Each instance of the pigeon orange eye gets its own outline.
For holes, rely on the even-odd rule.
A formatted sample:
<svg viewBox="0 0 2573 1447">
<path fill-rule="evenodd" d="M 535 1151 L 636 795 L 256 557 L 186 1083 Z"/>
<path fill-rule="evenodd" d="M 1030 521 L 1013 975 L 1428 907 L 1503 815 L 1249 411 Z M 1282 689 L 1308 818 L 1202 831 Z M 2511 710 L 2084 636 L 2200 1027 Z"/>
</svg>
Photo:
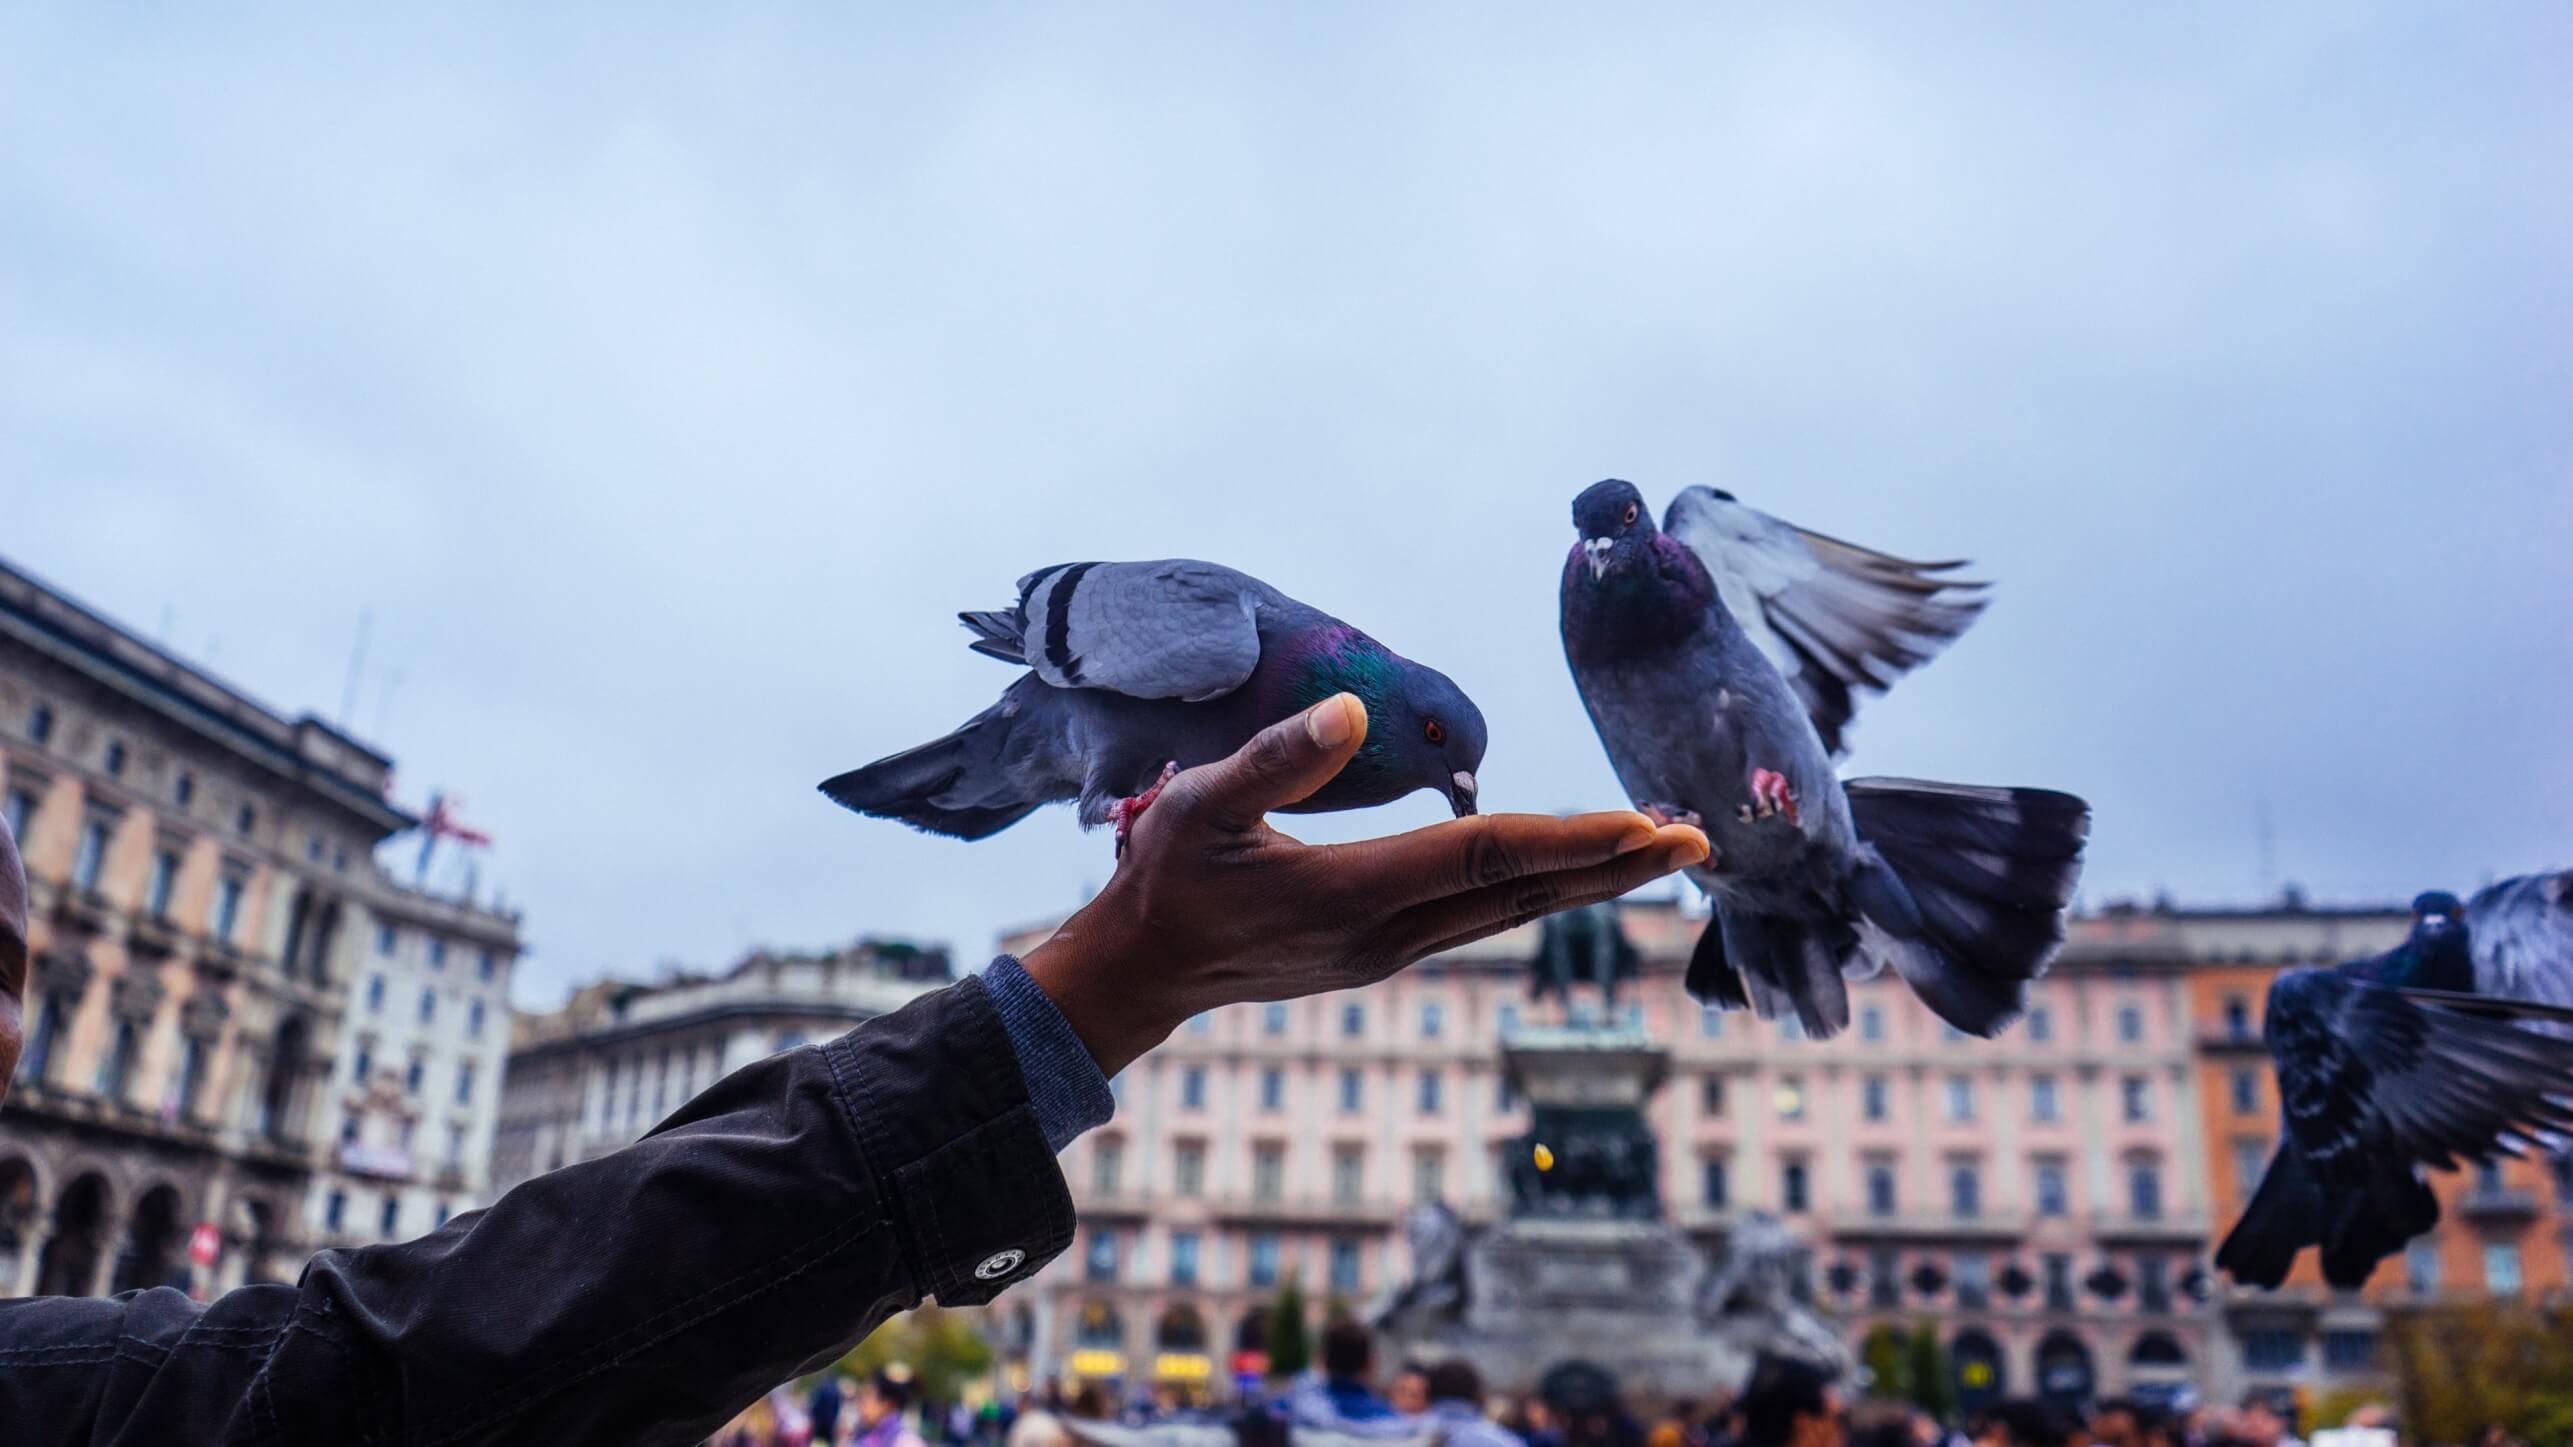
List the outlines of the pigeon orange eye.
<svg viewBox="0 0 2573 1447">
<path fill-rule="evenodd" d="M 1424 724 L 1424 735 L 1427 741 L 1433 745 L 1443 743 L 1447 732 L 1439 722 L 1432 720 Z"/>
<path fill-rule="evenodd" d="M 1622 525 L 1631 526 L 1637 521 L 1640 509 L 1638 504 L 1630 502 L 1625 508 L 1622 518 Z"/>
</svg>

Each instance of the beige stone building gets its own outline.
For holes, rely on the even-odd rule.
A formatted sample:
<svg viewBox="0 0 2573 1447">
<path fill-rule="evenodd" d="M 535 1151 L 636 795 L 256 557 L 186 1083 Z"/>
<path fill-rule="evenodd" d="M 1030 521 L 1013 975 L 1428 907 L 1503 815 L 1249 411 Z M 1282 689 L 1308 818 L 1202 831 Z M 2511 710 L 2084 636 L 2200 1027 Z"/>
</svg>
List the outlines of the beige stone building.
<svg viewBox="0 0 2573 1447">
<path fill-rule="evenodd" d="M 29 870 L 32 968 L 26 1009 L 28 1046 L 0 1120 L 0 1293 L 95 1293 L 171 1281 L 206 1290 L 293 1276 L 316 1239 L 307 1222 L 317 1185 L 340 1171 L 344 1029 L 367 946 L 385 922 L 412 921 L 491 953 L 489 990 L 503 998 L 517 939 L 515 918 L 406 891 L 376 870 L 374 847 L 418 822 L 386 798 L 390 760 L 315 717 L 281 715 L 10 566 L 0 563 L 0 800 Z M 203 1223 L 217 1245 L 211 1269 L 191 1265 L 188 1238 Z M 426 1216 L 396 1223 L 404 1235 L 428 1228 Z"/>
</svg>

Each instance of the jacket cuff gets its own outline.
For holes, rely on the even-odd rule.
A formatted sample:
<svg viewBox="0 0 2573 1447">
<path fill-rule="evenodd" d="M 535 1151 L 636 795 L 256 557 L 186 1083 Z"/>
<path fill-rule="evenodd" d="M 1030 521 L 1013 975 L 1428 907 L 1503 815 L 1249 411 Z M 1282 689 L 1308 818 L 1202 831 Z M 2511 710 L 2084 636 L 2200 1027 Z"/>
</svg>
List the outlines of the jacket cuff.
<svg viewBox="0 0 2573 1447">
<path fill-rule="evenodd" d="M 1084 1132 L 1108 1122 L 1116 1108 L 1113 1092 L 1086 1045 L 1016 958 L 1003 953 L 981 975 L 1008 1035 L 1033 1107 L 1051 1148 L 1058 1153 Z"/>
<path fill-rule="evenodd" d="M 1070 1247 L 1076 1225 L 1072 1202 L 991 992 L 979 977 L 950 986 L 948 1007 L 928 1015 L 914 1008 L 885 1019 L 937 1026 L 935 1030 L 856 1030 L 822 1048 L 844 1115 L 883 1191 L 888 1214 L 917 1289 L 946 1306 L 984 1304 Z M 899 1108 L 931 1080 L 954 1108 L 930 1112 Z M 853 1042 L 868 1035 L 868 1050 Z"/>
</svg>

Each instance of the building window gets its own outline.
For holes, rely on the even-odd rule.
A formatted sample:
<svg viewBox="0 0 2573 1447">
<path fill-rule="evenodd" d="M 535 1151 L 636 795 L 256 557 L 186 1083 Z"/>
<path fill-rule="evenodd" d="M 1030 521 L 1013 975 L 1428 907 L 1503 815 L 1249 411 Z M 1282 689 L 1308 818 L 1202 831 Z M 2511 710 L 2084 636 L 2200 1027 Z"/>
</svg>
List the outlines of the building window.
<svg viewBox="0 0 2573 1447">
<path fill-rule="evenodd" d="M 2304 1355 L 2304 1338 L 2299 1330 L 2280 1327 L 2256 1327 L 2245 1330 L 2242 1335 L 2242 1354 L 2245 1367 L 2252 1372 L 2281 1373 L 2292 1371 L 2302 1366 Z"/>
<path fill-rule="evenodd" d="M 1182 1198 L 1193 1198 L 1202 1194 L 1204 1177 L 1205 1147 L 1200 1141 L 1182 1141 L 1175 1146 L 1173 1191 Z"/>
<path fill-rule="evenodd" d="M 2154 1164 L 2139 1162 L 2130 1167 L 2128 1180 L 2131 1212 L 2139 1220 L 2154 1220 L 2161 1216 L 2162 1202 L 2158 1169 Z"/>
<path fill-rule="evenodd" d="M 1116 1282 L 1118 1263 L 1118 1237 L 1111 1231 L 1094 1231 L 1089 1236 L 1085 1253 L 1085 1279 L 1091 1283 L 1109 1284 Z"/>
<path fill-rule="evenodd" d="M 1885 1038 L 1885 1016 L 1881 1007 L 1874 1005 L 1863 1006 L 1860 1012 L 1860 1036 L 1863 1041 L 1878 1042 Z"/>
<path fill-rule="evenodd" d="M 1205 1087 L 1205 1073 L 1202 1067 L 1191 1065 L 1183 1070 L 1181 1080 L 1181 1106 L 1186 1109 L 1200 1109 L 1204 1107 Z"/>
<path fill-rule="evenodd" d="M 1788 1214 L 1802 1214 L 1809 1210 L 1808 1166 L 1802 1161 L 1789 1161 L 1784 1164 L 1782 1171 L 1782 1211 Z"/>
<path fill-rule="evenodd" d="M 2026 1025 L 2028 1038 L 2035 1042 L 2046 1042 L 2052 1039 L 2051 1016 L 2050 1010 L 2043 1005 L 2032 1009 L 2027 1016 Z"/>
<path fill-rule="evenodd" d="M 193 1035 L 184 1040 L 180 1072 L 175 1095 L 175 1109 L 182 1118 L 194 1118 L 207 1062 L 207 1048 L 204 1041 Z"/>
<path fill-rule="evenodd" d="M 425 1064 L 423 1060 L 415 1058 L 408 1065 L 405 1080 L 406 1092 L 416 1095 L 422 1090 L 425 1074 Z"/>
<path fill-rule="evenodd" d="M 1249 1243 L 1248 1284 L 1254 1288 L 1268 1288 L 1276 1285 L 1279 1277 L 1280 1246 L 1278 1238 L 1274 1234 L 1261 1233 L 1252 1236 Z"/>
<path fill-rule="evenodd" d="M 1879 1247 L 1870 1250 L 1868 1273 L 1868 1296 L 1870 1307 L 1878 1309 L 1891 1309 L 1899 1306 L 1901 1286 L 1898 1253 L 1893 1249 Z"/>
<path fill-rule="evenodd" d="M 2121 1082 L 2124 1119 L 2130 1123 L 2140 1123 L 2150 1120 L 2150 1081 L 2142 1077 L 2128 1077 Z"/>
<path fill-rule="evenodd" d="M 2144 1254 L 2137 1257 L 2138 1291 L 2139 1306 L 2146 1311 L 2156 1313 L 2169 1312 L 2171 1299 L 2167 1260 L 2160 1255 Z"/>
<path fill-rule="evenodd" d="M 1865 1169 L 1865 1185 L 1868 1211 L 1873 1217 L 1890 1217 L 1896 1213 L 1896 1179 L 1892 1164 L 1880 1161 L 1869 1163 Z"/>
<path fill-rule="evenodd" d="M 1330 1286 L 1333 1291 L 1346 1294 L 1357 1292 L 1360 1288 L 1360 1243 L 1353 1238 L 1339 1237 L 1332 1240 L 1330 1248 L 1329 1275 Z"/>
<path fill-rule="evenodd" d="M 2248 1069 L 2237 1069 L 2232 1072 L 2230 1078 L 2230 1092 L 2234 1113 L 2241 1115 L 2250 1115 L 2258 1113 L 2258 1088 L 2256 1072 Z"/>
<path fill-rule="evenodd" d="M 1726 1079 L 1719 1075 L 1710 1075 L 1702 1082 L 1702 1113 L 1712 1117 L 1719 1117 L 1725 1114 L 1726 1102 Z"/>
<path fill-rule="evenodd" d="M 1423 1002 L 1420 1017 L 1420 1028 L 1422 1039 L 1439 1039 L 1443 1033 L 1443 1007 L 1437 1002 Z"/>
<path fill-rule="evenodd" d="M 2072 1258 L 2069 1254 L 2050 1253 L 2043 1256 L 2041 1262 L 2044 1280 L 2045 1302 L 2048 1309 L 2058 1311 L 2071 1311 L 2074 1306 Z"/>
<path fill-rule="evenodd" d="M 1413 1162 L 1414 1168 L 1414 1197 L 1416 1202 L 1425 1204 L 1444 1200 L 1443 1178 L 1445 1158 L 1443 1152 L 1433 1149 L 1415 1151 Z"/>
<path fill-rule="evenodd" d="M 424 988 L 419 998 L 418 1018 L 419 1024 L 426 1025 L 434 1021 L 436 998 L 434 990 Z"/>
<path fill-rule="evenodd" d="M 456 1167 L 462 1164 L 468 1132 L 465 1126 L 458 1124 L 449 1124 L 448 1141 L 445 1162 L 450 1167 Z"/>
<path fill-rule="evenodd" d="M 1498 1016 L 1498 1033 L 1505 1038 L 1515 1034 L 1520 1025 L 1520 1013 L 1517 1006 L 1505 1004 L 1499 1007 Z"/>
<path fill-rule="evenodd" d="M 389 1240 L 397 1235 L 400 1203 L 398 1196 L 388 1193 L 384 1200 L 380 1216 L 380 1235 Z"/>
<path fill-rule="evenodd" d="M 173 900 L 176 880 L 181 864 L 181 856 L 174 850 L 163 848 L 155 853 L 146 899 L 147 912 L 155 919 L 167 919 Z"/>
<path fill-rule="evenodd" d="M 1867 1076 L 1862 1083 L 1862 1098 L 1864 1119 L 1871 1122 L 1882 1122 L 1888 1118 L 1888 1084 L 1883 1076 Z"/>
<path fill-rule="evenodd" d="M 99 1094 L 111 1100 L 123 1101 L 129 1083 L 137 1045 L 137 1031 L 132 1019 L 120 1019 L 117 1024 L 109 1052 L 101 1063 L 96 1080 Z"/>
<path fill-rule="evenodd" d="M 353 1057 L 351 1080 L 353 1084 L 362 1087 L 371 1075 L 371 1045 L 361 1041 Z"/>
<path fill-rule="evenodd" d="M 497 961 L 493 951 L 487 949 L 479 951 L 477 959 L 477 980 L 488 983 L 496 977 Z"/>
<path fill-rule="evenodd" d="M 10 834 L 23 847 L 26 841 L 30 822 L 36 805 L 35 795 L 27 789 L 13 787 L 7 791 L 5 802 L 5 817 Z"/>
<path fill-rule="evenodd" d="M 2326 1330 L 2323 1336 L 2323 1359 L 2326 1370 L 2350 1373 L 2371 1371 L 2376 1366 L 2377 1338 L 2375 1331 L 2364 1329 L 2335 1328 Z"/>
<path fill-rule="evenodd" d="M 2046 1217 L 2064 1217 L 2069 1211 L 2066 1169 L 2062 1163 L 2049 1160 L 2037 1162 L 2034 1173 L 2036 1208 L 2038 1215 Z"/>
<path fill-rule="evenodd" d="M 245 803 L 238 807 L 236 814 L 236 831 L 246 836 L 252 833 L 257 821 L 257 812 L 255 806 Z"/>
<path fill-rule="evenodd" d="M 1197 1284 L 1199 1271 L 1200 1236 L 1191 1230 L 1172 1233 L 1170 1244 L 1170 1279 L 1173 1286 L 1192 1287 Z"/>
<path fill-rule="evenodd" d="M 2036 1075 L 2031 1078 L 2031 1116 L 2036 1123 L 2056 1123 L 2060 1118 L 2060 1102 L 2056 1079 L 2050 1075 Z"/>
<path fill-rule="evenodd" d="M 2248 998 L 2239 994 L 2227 996 L 2223 1003 L 2223 1014 L 2226 1034 L 2229 1039 L 2238 1043 L 2247 1043 L 2253 1039 Z"/>
<path fill-rule="evenodd" d="M 228 943 L 232 941 L 238 925 L 246 889 L 245 879 L 237 873 L 225 872 L 218 882 L 212 933 L 218 940 Z"/>
<path fill-rule="evenodd" d="M 2482 1252 L 2485 1282 L 2489 1291 L 2496 1296 L 2516 1296 L 2522 1288 L 2521 1253 L 2518 1244 L 2506 1242 L 2494 1242 L 2483 1245 Z"/>
<path fill-rule="evenodd" d="M 1334 1203 L 1340 1205 L 1356 1205 L 1360 1200 L 1363 1182 L 1363 1151 L 1355 1146 L 1338 1146 L 1333 1149 L 1332 1168 L 1332 1191 Z"/>
<path fill-rule="evenodd" d="M 2236 1194 L 2238 1203 L 2247 1204 L 2265 1172 L 2270 1150 L 2268 1142 L 2259 1140 L 2237 1140 L 2233 1145 L 2236 1180 Z"/>
<path fill-rule="evenodd" d="M 307 863 L 318 865 L 322 858 L 324 846 L 323 841 L 319 835 L 307 835 L 305 856 Z"/>
<path fill-rule="evenodd" d="M 442 1228 L 450 1218 L 450 1206 L 443 1200 L 437 1203 L 434 1215 L 433 1229 Z"/>
<path fill-rule="evenodd" d="M 1705 1206 L 1713 1211 L 1727 1209 L 1729 1198 L 1728 1161 L 1721 1156 L 1710 1156 L 1702 1162 L 1702 1199 Z"/>
<path fill-rule="evenodd" d="M 1724 1013 L 1721 1009 L 1711 1006 L 1702 1006 L 1700 1020 L 1701 1037 L 1707 1039 L 1721 1038 L 1724 1026 Z"/>
<path fill-rule="evenodd" d="M 345 1217 L 346 1197 L 343 1191 L 335 1190 L 330 1192 L 326 1200 L 325 1217 L 325 1226 L 328 1231 L 336 1233 L 342 1230 Z"/>
<path fill-rule="evenodd" d="M 1288 1018 L 1288 1006 L 1283 1002 L 1269 1002 L 1263 1006 L 1262 1015 L 1263 1033 L 1271 1037 L 1279 1037 L 1286 1033 Z"/>
<path fill-rule="evenodd" d="M 484 1002 L 478 998 L 469 1002 L 467 1029 L 469 1037 L 478 1039 L 482 1035 L 486 1011 Z"/>
<path fill-rule="evenodd" d="M 1441 1078 L 1437 1070 L 1425 1069 L 1420 1074 L 1418 1082 L 1418 1111 L 1424 1115 L 1435 1115 L 1441 1110 Z"/>
<path fill-rule="evenodd" d="M 2116 1012 L 2116 1028 L 2119 1042 L 2131 1044 L 2140 1043 L 2143 1037 L 2143 1014 L 2140 1008 L 2130 1004 L 2120 1006 Z"/>
<path fill-rule="evenodd" d="M 367 1008 L 371 1012 L 380 1012 L 386 993 L 386 979 L 380 973 L 369 977 L 366 993 Z"/>
<path fill-rule="evenodd" d="M 1960 1308 L 1972 1310 L 1985 1308 L 1989 1301 L 1991 1281 L 1991 1262 L 1988 1254 L 1967 1251 L 1954 1258 L 1953 1265 L 1955 1300 Z"/>
<path fill-rule="evenodd" d="M 57 1050 L 68 1027 L 67 1011 L 58 992 L 47 991 L 42 994 L 35 1023 L 19 1065 L 19 1078 L 42 1086 L 50 1083 Z"/>
<path fill-rule="evenodd" d="M 377 953 L 381 956 L 389 958 L 395 954 L 398 940 L 398 935 L 395 926 L 388 924 L 380 924 L 377 931 L 376 944 Z"/>
<path fill-rule="evenodd" d="M 1802 1120 L 1806 1112 L 1806 1102 L 1804 1086 L 1801 1078 L 1787 1077 L 1779 1082 L 1776 1092 L 1776 1103 L 1779 1116 L 1782 1120 Z"/>
<path fill-rule="evenodd" d="M 73 869 L 73 883 L 80 888 L 89 892 L 97 889 L 114 828 L 114 820 L 106 815 L 93 813 L 85 820 L 77 847 Z"/>
<path fill-rule="evenodd" d="M 1946 1115 L 1951 1122 L 1971 1122 L 1974 1118 L 1973 1082 L 1969 1076 L 1950 1076 L 1946 1083 Z"/>
<path fill-rule="evenodd" d="M 1102 1196 L 1115 1196 L 1119 1190 L 1122 1162 L 1122 1143 L 1114 1138 L 1099 1138 L 1093 1148 L 1093 1191 Z"/>
<path fill-rule="evenodd" d="M 1951 1210 L 1956 1217 L 1970 1219 L 1980 1216 L 1980 1176 L 1977 1168 L 1969 1164 L 1959 1164 L 1951 1169 Z"/>
<path fill-rule="evenodd" d="M 1259 1094 L 1260 1110 L 1274 1112 L 1283 1109 L 1284 1076 L 1282 1070 L 1276 1067 L 1263 1068 L 1260 1078 Z"/>
<path fill-rule="evenodd" d="M 104 770 L 111 778 L 122 778 L 127 760 L 127 748 L 121 740 L 111 740 L 107 743 L 103 758 Z"/>
<path fill-rule="evenodd" d="M 173 790 L 174 803 L 183 810 L 191 805 L 195 789 L 195 784 L 192 774 L 182 771 L 176 777 Z"/>
<path fill-rule="evenodd" d="M 2408 1242 L 2405 1251 L 2407 1283 L 2415 1294 L 2424 1296 L 2435 1295 L 2441 1286 L 2440 1258 L 2437 1238 L 2426 1235 Z"/>
<path fill-rule="evenodd" d="M 27 732 L 32 742 L 40 746 L 48 745 L 54 724 L 54 715 L 49 705 L 39 701 L 33 705 L 28 713 Z"/>
<path fill-rule="evenodd" d="M 475 1081 L 475 1064 L 468 1060 L 459 1064 L 456 1079 L 455 1103 L 459 1105 L 469 1105 L 472 1098 Z"/>
<path fill-rule="evenodd" d="M 1341 1032 L 1344 1038 L 1363 1038 L 1365 1031 L 1365 1011 L 1362 1004 L 1350 1003 L 1343 1006 L 1341 1017 Z"/>
<path fill-rule="evenodd" d="M 1339 1074 L 1339 1106 L 1343 1112 L 1355 1112 L 1362 1109 L 1363 1095 L 1363 1077 L 1361 1071 L 1354 1069 L 1342 1069 Z"/>
<path fill-rule="evenodd" d="M 1284 1160 L 1282 1147 L 1271 1144 L 1257 1146 L 1254 1151 L 1252 1193 L 1255 1200 L 1264 1204 L 1274 1204 L 1281 1198 Z"/>
<path fill-rule="evenodd" d="M 428 944 L 428 960 L 431 968 L 443 970 L 446 962 L 447 943 L 444 939 L 433 937 Z"/>
</svg>

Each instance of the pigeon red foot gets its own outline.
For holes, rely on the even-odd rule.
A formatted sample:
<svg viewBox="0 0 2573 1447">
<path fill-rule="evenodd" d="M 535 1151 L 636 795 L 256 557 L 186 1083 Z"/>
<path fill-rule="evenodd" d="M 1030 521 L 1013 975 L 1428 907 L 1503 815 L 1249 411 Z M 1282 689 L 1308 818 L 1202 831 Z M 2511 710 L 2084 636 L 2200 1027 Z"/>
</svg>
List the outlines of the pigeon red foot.
<svg viewBox="0 0 2573 1447">
<path fill-rule="evenodd" d="M 1155 782 L 1140 794 L 1120 799 L 1114 807 L 1114 853 L 1120 860 L 1127 848 L 1133 826 L 1149 808 L 1178 770 L 1176 761 L 1167 762 Z"/>
</svg>

